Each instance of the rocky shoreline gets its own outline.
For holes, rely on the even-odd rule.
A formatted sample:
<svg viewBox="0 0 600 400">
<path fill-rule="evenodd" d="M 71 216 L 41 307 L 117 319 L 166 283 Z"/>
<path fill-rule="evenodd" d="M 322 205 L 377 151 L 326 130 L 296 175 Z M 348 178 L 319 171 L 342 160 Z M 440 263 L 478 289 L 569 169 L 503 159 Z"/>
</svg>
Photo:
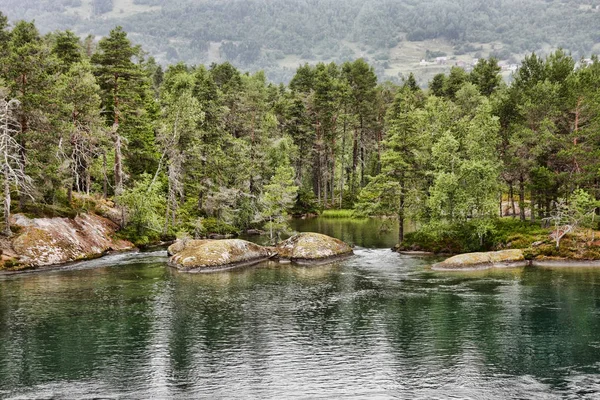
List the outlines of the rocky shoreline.
<svg viewBox="0 0 600 400">
<path fill-rule="evenodd" d="M 485 270 L 499 268 L 542 267 L 541 268 L 580 267 L 600 267 L 600 260 L 571 259 L 561 258 L 549 258 L 545 257 L 530 259 L 526 259 L 524 251 L 519 249 L 505 250 L 493 252 L 489 252 L 469 253 L 453 256 L 439 263 L 433 264 L 431 269 L 437 271 L 468 271 Z"/>
<path fill-rule="evenodd" d="M 91 213 L 84 213 L 72 218 L 55 217 L 51 218 L 29 218 L 22 214 L 14 214 L 12 223 L 16 227 L 17 233 L 9 239 L 3 239 L 1 246 L 2 263 L 0 269 L 5 271 L 46 267 L 60 265 L 83 260 L 98 258 L 110 252 L 120 252 L 134 249 L 136 247 L 130 242 L 115 237 L 119 228 L 117 224 L 107 218 Z"/>
</svg>

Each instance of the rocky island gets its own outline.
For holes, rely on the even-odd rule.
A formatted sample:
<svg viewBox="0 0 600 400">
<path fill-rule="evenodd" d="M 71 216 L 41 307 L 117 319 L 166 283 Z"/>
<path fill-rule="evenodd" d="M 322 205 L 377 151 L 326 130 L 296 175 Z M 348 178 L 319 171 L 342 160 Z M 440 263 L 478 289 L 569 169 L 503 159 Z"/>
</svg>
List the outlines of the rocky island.
<svg viewBox="0 0 600 400">
<path fill-rule="evenodd" d="M 241 239 L 207 240 L 178 240 L 168 248 L 169 260 L 169 265 L 179 270 L 189 272 L 210 272 L 251 265 L 273 258 L 282 263 L 292 262 L 302 264 L 328 262 L 346 256 L 352 255 L 352 248 L 342 241 L 322 234 L 314 233 L 299 233 L 280 243 L 275 247 L 264 247 Z"/>
</svg>

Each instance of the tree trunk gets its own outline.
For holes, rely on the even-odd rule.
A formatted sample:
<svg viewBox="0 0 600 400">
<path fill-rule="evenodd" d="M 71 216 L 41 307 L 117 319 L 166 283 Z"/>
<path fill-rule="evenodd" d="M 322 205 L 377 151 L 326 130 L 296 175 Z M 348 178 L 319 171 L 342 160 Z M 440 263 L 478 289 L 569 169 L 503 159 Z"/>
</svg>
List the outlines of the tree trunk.
<svg viewBox="0 0 600 400">
<path fill-rule="evenodd" d="M 3 232 L 6 237 L 13 235 L 10 228 L 10 212 L 11 200 L 10 187 L 9 176 L 8 165 L 4 165 L 3 171 L 4 173 L 4 230 Z"/>
<path fill-rule="evenodd" d="M 170 178 L 168 181 L 168 189 L 167 200 L 165 210 L 165 222 L 163 230 L 163 234 L 166 235 L 168 231 L 169 223 L 169 216 L 170 212 L 171 200 L 172 184 Z"/>
<path fill-rule="evenodd" d="M 123 191 L 123 182 L 122 159 L 122 154 L 121 150 L 122 146 L 121 141 L 121 136 L 115 131 L 114 135 L 115 149 L 115 163 L 114 167 L 115 181 L 115 195 L 120 195 Z"/>
<path fill-rule="evenodd" d="M 531 222 L 535 222 L 536 219 L 535 214 L 535 204 L 536 198 L 535 193 L 532 189 L 531 194 L 531 207 L 530 205 L 531 212 L 530 219 L 531 217 Z"/>
<path fill-rule="evenodd" d="M 103 177 L 104 175 L 103 184 L 103 197 L 106 199 L 108 196 L 108 186 L 107 167 L 107 161 L 106 152 L 103 152 Z"/>
<path fill-rule="evenodd" d="M 360 186 L 361 188 L 365 186 L 365 177 L 364 170 L 365 164 L 364 143 L 364 128 L 363 119 L 361 115 L 360 120 L 360 165 L 361 173 Z"/>
<path fill-rule="evenodd" d="M 519 197 L 520 215 L 520 219 L 521 221 L 525 221 L 525 194 L 524 179 L 523 175 L 520 175 L 519 180 Z"/>
<path fill-rule="evenodd" d="M 400 200 L 398 216 L 398 221 L 399 225 L 398 236 L 399 243 L 402 243 L 404 239 L 404 233 L 405 211 L 405 185 L 404 172 L 402 172 L 400 182 Z"/>
<path fill-rule="evenodd" d="M 516 209 L 515 205 L 514 194 L 513 181 L 511 180 L 509 184 L 509 193 L 512 211 L 512 217 L 515 218 L 516 216 Z"/>
<path fill-rule="evenodd" d="M 341 165 L 340 173 L 339 190 L 339 208 L 342 209 L 343 199 L 344 180 L 345 168 L 345 162 L 344 156 L 345 152 L 346 132 L 346 118 L 344 118 L 344 125 L 342 137 L 342 142 L 341 161 L 340 159 Z"/>
<path fill-rule="evenodd" d="M 115 143 L 115 163 L 114 167 L 115 179 L 115 195 L 120 195 L 123 191 L 123 179 L 122 158 L 121 147 L 122 149 L 121 137 L 118 131 L 120 120 L 119 121 L 120 113 L 119 109 L 118 86 L 118 79 L 119 77 L 116 73 L 115 78 L 115 84 L 113 93 L 114 111 L 113 136 L 113 139 Z"/>
<path fill-rule="evenodd" d="M 331 172 L 330 183 L 331 205 L 333 208 L 335 201 L 335 189 L 334 191 L 335 185 L 335 143 L 336 145 L 335 134 L 332 139 L 331 158 Z"/>
<path fill-rule="evenodd" d="M 356 180 L 358 160 L 358 134 L 356 129 L 354 129 L 353 136 L 353 159 L 352 164 L 351 187 L 351 193 L 353 199 L 356 192 Z"/>
</svg>

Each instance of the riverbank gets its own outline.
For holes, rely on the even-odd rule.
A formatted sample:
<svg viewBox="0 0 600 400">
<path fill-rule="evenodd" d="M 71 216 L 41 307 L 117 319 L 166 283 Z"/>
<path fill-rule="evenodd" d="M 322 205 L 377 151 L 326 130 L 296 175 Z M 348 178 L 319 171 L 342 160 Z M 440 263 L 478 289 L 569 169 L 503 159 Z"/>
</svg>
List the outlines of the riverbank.
<svg viewBox="0 0 600 400">
<path fill-rule="evenodd" d="M 408 234 L 402 243 L 394 246 L 393 250 L 402 254 L 427 254 L 448 256 L 451 265 L 437 266 L 441 269 L 485 269 L 497 266 L 523 266 L 524 261 L 528 265 L 539 263 L 562 265 L 573 264 L 591 266 L 600 265 L 600 231 L 588 229 L 579 229 L 562 237 L 558 246 L 552 229 L 542 227 L 537 223 L 523 222 L 509 217 L 492 221 L 487 233 L 481 236 L 477 235 L 476 227 L 468 223 L 450 225 L 446 224 L 427 226 L 418 231 Z M 523 253 L 513 260 L 502 260 L 502 252 L 509 255 L 513 249 Z M 499 262 L 493 261 L 494 255 L 501 256 Z M 453 260 L 453 255 L 460 255 Z"/>
<path fill-rule="evenodd" d="M 15 232 L 11 238 L 4 237 L 0 242 L 1 257 L 0 270 L 13 271 L 61 265 L 72 262 L 97 258 L 112 252 L 117 252 L 131 250 L 135 248 L 134 244 L 128 241 L 117 237 L 119 226 L 108 218 L 90 212 L 78 214 L 74 217 L 30 218 L 23 214 L 16 214 L 12 216 L 12 222 Z"/>
</svg>

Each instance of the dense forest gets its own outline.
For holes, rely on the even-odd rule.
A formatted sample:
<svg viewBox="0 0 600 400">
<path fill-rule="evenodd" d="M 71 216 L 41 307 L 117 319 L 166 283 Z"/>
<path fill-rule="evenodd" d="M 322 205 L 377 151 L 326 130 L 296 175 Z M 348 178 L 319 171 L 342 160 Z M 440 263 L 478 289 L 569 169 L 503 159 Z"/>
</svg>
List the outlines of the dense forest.
<svg viewBox="0 0 600 400">
<path fill-rule="evenodd" d="M 535 54 L 527 55 L 509 87 L 501 79 L 496 58 L 479 61 L 470 73 L 454 66 L 449 74 L 437 74 L 424 92 L 410 75 L 400 84 L 378 83 L 373 67 L 363 60 L 300 66 L 288 85 L 268 83 L 263 72 L 243 73 L 227 62 L 206 67 L 176 63 L 164 69 L 131 42 L 121 26 L 97 42 L 90 38 L 82 41 L 70 31 L 59 31 L 41 36 L 33 22 L 20 21 L 11 26 L 0 13 L 0 155 L 3 159 L 1 178 L 4 207 L 4 234 L 10 235 L 10 212 L 59 215 L 88 210 L 100 199 L 111 198 L 122 211 L 122 233 L 140 244 L 181 235 L 203 236 L 209 233 L 231 233 L 254 228 L 266 229 L 275 236 L 285 231 L 287 215 L 311 213 L 330 208 L 354 208 L 360 215 L 387 215 L 418 222 L 423 231 L 440 232 L 457 225 L 466 226 L 481 247 L 493 229 L 504 198 L 516 220 L 539 220 L 553 216 L 558 206 L 585 214 L 600 196 L 600 63 L 597 57 L 577 67 L 573 57 L 559 49 L 543 59 Z"/>
<path fill-rule="evenodd" d="M 271 81 L 288 83 L 299 63 L 320 61 L 341 63 L 362 57 L 373 66 L 379 78 L 398 79 L 398 73 L 404 78 L 427 53 L 437 51 L 459 59 L 463 55 L 479 58 L 493 56 L 501 60 L 519 61 L 524 55 L 534 52 L 545 55 L 561 47 L 578 59 L 600 51 L 600 0 L 437 0 L 431 1 L 409 0 L 245 0 L 217 0 L 207 1 L 185 0 L 4 0 L 2 9 L 12 21 L 34 19 L 42 32 L 71 28 L 81 37 L 90 33 L 106 35 L 113 26 L 120 25 L 162 64 L 174 63 L 180 60 L 195 64 L 228 61 L 240 68 L 253 71 L 264 70 Z M 412 65 L 405 64 L 410 58 Z M 428 75 L 424 70 L 419 75 Z"/>
</svg>

